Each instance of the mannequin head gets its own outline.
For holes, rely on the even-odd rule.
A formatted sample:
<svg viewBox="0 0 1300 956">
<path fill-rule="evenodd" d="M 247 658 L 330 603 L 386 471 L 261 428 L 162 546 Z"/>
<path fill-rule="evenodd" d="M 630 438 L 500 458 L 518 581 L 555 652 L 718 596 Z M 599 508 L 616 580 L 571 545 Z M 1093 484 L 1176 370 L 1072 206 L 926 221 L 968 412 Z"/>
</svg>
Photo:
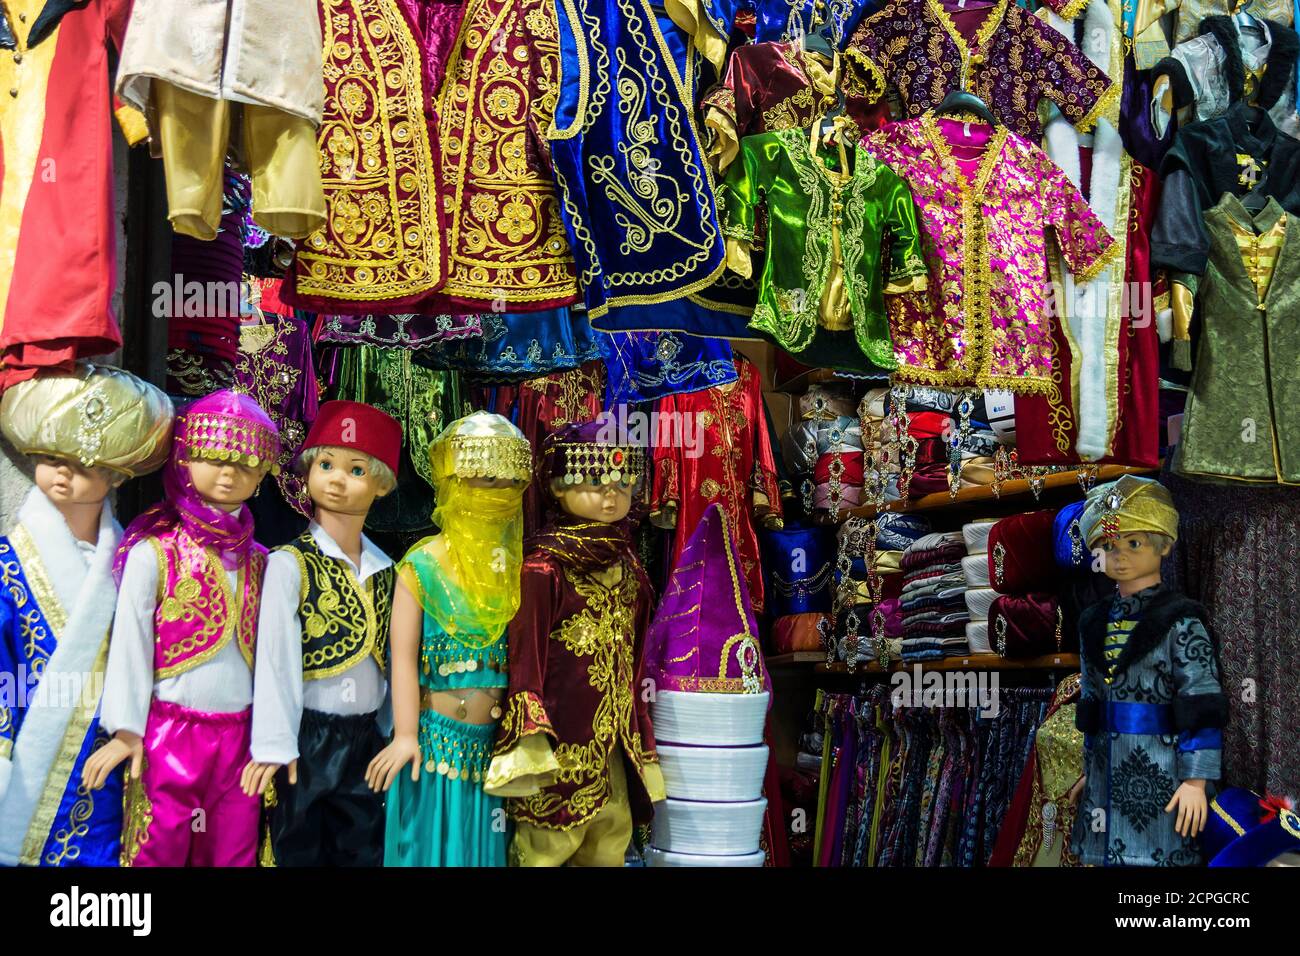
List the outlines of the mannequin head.
<svg viewBox="0 0 1300 956">
<path fill-rule="evenodd" d="M 1161 582 L 1161 561 L 1172 551 L 1172 541 L 1167 535 L 1144 531 L 1135 531 L 1101 539 L 1094 547 L 1094 554 L 1098 554 L 1103 572 L 1120 586 L 1121 593 L 1133 593 Z"/>
<path fill-rule="evenodd" d="M 255 467 L 236 461 L 219 461 L 197 458 L 193 459 L 181 459 L 180 465 L 189 471 L 190 479 L 196 493 L 209 505 L 228 512 L 235 512 L 256 493 L 258 486 L 268 470 L 264 465 Z"/>
<path fill-rule="evenodd" d="M 115 473 L 106 468 L 93 466 L 87 467 L 73 460 L 49 454 L 31 455 L 35 468 L 34 483 L 56 507 L 86 505 L 101 505 L 111 491 L 120 485 L 125 479 L 125 475 Z"/>
<path fill-rule="evenodd" d="M 396 486 L 396 479 L 391 469 L 384 463 L 363 451 L 337 446 L 316 446 L 303 452 L 300 467 L 305 470 L 308 492 L 318 513 L 323 510 L 343 515 L 367 515 L 375 499 L 390 493 Z"/>
<path fill-rule="evenodd" d="M 612 524 L 626 519 L 631 507 L 633 492 L 632 484 L 623 482 L 567 484 L 558 478 L 551 482 L 551 492 L 566 513 L 587 520 Z"/>
</svg>

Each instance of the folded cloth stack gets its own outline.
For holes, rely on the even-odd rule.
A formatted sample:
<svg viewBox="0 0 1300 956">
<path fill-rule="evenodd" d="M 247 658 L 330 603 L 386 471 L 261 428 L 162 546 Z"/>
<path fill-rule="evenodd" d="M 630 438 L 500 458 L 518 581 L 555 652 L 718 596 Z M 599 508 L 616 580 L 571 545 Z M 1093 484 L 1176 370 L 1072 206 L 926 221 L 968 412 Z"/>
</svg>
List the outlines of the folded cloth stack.
<svg viewBox="0 0 1300 956">
<path fill-rule="evenodd" d="M 970 617 L 965 629 L 968 646 L 971 654 L 986 654 L 992 652 L 989 642 L 988 611 L 998 592 L 988 587 L 987 545 L 990 532 L 998 519 L 988 518 L 974 521 L 963 526 L 962 535 L 969 555 L 962 562 L 963 578 L 967 587 L 964 598 Z"/>
<path fill-rule="evenodd" d="M 1044 510 L 1009 517 L 997 522 L 988 534 L 988 571 L 990 584 L 999 594 L 989 603 L 986 640 L 998 655 L 1011 659 L 1032 657 L 1078 647 L 1073 634 L 1067 634 L 1061 606 L 1056 593 L 1063 583 L 1064 573 L 1056 558 L 1061 547 L 1058 532 L 1062 526 L 1055 511 Z M 1063 525 L 1068 535 L 1068 518 Z"/>
<path fill-rule="evenodd" d="M 938 659 L 968 653 L 964 629 L 970 617 L 964 598 L 966 587 L 961 561 L 967 554 L 962 532 L 932 533 L 918 539 L 904 552 L 901 564 L 903 569 L 903 587 L 900 596 L 900 607 L 904 630 L 901 659 L 908 662 Z"/>
</svg>

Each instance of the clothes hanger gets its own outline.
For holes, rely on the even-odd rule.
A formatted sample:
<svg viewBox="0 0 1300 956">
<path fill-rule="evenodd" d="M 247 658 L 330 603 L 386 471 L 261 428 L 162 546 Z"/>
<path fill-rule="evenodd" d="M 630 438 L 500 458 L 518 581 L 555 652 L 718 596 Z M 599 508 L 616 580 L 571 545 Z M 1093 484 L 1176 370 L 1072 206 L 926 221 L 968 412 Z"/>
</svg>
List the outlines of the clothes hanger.
<svg viewBox="0 0 1300 956">
<path fill-rule="evenodd" d="M 973 113 L 992 126 L 998 125 L 993 113 L 987 104 L 980 98 L 972 93 L 962 90 L 952 90 L 947 94 L 942 102 L 934 111 L 934 115 L 940 116 L 963 112 Z"/>
<path fill-rule="evenodd" d="M 804 52 L 816 53 L 829 58 L 834 58 L 837 53 L 828 34 L 831 25 L 829 21 L 823 23 L 814 20 L 814 29 L 810 31 L 804 31 L 801 35 L 801 47 Z"/>
</svg>

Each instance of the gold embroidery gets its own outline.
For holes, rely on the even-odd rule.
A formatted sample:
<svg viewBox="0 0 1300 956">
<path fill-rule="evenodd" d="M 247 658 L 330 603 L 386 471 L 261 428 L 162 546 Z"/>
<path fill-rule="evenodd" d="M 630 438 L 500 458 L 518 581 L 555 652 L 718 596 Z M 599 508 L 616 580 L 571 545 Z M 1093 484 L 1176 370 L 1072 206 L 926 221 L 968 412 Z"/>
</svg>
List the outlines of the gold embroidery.
<svg viewBox="0 0 1300 956">
<path fill-rule="evenodd" d="M 566 619 L 550 638 L 561 641 L 574 654 L 591 660 L 586 669 L 587 680 L 600 699 L 592 718 L 592 739 L 583 743 L 560 742 L 553 748 L 558 765 L 557 782 L 576 786 L 566 801 L 552 789 L 520 800 L 527 817 L 541 821 L 566 808 L 571 816 L 565 830 L 582 823 L 603 806 L 609 794 L 609 760 L 620 743 L 635 762 L 643 752 L 639 739 L 623 739 L 632 720 L 635 671 L 634 648 L 634 614 L 640 581 L 630 566 L 618 565 L 612 570 L 622 571 L 618 583 L 603 585 L 597 578 L 564 569 L 566 580 L 586 602 L 584 609 Z"/>
<path fill-rule="evenodd" d="M 301 578 L 300 613 L 304 629 L 303 679 L 310 680 L 335 676 L 347 670 L 368 656 L 372 656 L 383 669 L 393 571 L 385 569 L 371 576 L 364 587 L 345 562 L 322 554 L 307 533 L 305 541 L 286 546 L 297 562 Z M 305 648 L 335 633 L 341 636 L 311 650 Z M 319 595 L 315 603 L 310 599 L 313 586 Z"/>
<path fill-rule="evenodd" d="M 559 41 L 554 9 L 542 0 L 474 0 L 464 15 L 439 97 L 442 160 L 449 238 L 446 294 L 487 302 L 540 302 L 577 297 L 575 268 L 560 216 L 554 181 L 548 170 L 527 156 L 528 129 L 544 129 L 552 124 L 559 91 Z"/>
<path fill-rule="evenodd" d="M 237 638 L 239 650 L 249 667 L 253 667 L 253 647 L 256 631 L 258 604 L 255 593 L 261 582 L 266 556 L 254 552 L 238 572 L 234 590 L 220 561 L 210 549 L 201 549 L 203 554 L 202 582 L 195 580 L 185 566 L 178 567 L 174 594 L 164 594 L 159 609 L 160 616 L 166 621 L 194 628 L 194 632 L 163 650 L 163 667 L 156 669 L 155 680 L 172 677 L 191 669 L 213 657 L 233 638 Z M 171 549 L 165 552 L 159 539 L 151 538 L 160 563 L 159 588 L 165 589 L 171 564 L 186 561 L 186 556 Z M 199 648 L 204 650 L 175 664 L 170 662 Z M 197 543 L 188 542 L 189 548 L 201 548 Z"/>
<path fill-rule="evenodd" d="M 67 623 L 67 614 L 49 578 L 37 548 L 25 526 L 18 524 L 10 534 L 9 541 L 31 591 L 24 590 L 17 579 L 17 568 L 3 568 L 3 584 L 9 589 L 19 613 L 19 628 L 30 673 L 37 676 L 42 675 L 52 650 Z M 33 606 L 24 610 L 29 595 L 33 600 Z M 49 626 L 49 630 L 39 622 L 43 619 Z M 49 649 L 42 645 L 52 641 Z"/>
<path fill-rule="evenodd" d="M 127 780 L 124 798 L 124 821 L 120 862 L 121 867 L 131 867 L 144 844 L 148 842 L 153 821 L 153 806 L 145 790 L 143 781 L 148 771 L 148 757 L 144 756 L 140 778 Z"/>
<path fill-rule="evenodd" d="M 39 865 L 41 852 L 47 842 L 59 807 L 66 792 L 87 734 L 98 710 L 99 694 L 108 654 L 109 634 L 106 630 L 87 681 L 82 684 L 80 701 L 73 708 L 59 749 L 41 790 L 41 796 L 28 828 L 19 857 L 20 865 Z"/>
<path fill-rule="evenodd" d="M 430 290 L 442 282 L 441 235 L 435 203 L 436 172 L 425 113 L 425 87 L 422 72 L 422 51 L 393 0 L 322 0 L 323 72 L 328 94 L 318 141 L 329 219 L 326 226 L 299 247 L 298 289 L 301 294 L 369 301 L 407 297 Z"/>
</svg>

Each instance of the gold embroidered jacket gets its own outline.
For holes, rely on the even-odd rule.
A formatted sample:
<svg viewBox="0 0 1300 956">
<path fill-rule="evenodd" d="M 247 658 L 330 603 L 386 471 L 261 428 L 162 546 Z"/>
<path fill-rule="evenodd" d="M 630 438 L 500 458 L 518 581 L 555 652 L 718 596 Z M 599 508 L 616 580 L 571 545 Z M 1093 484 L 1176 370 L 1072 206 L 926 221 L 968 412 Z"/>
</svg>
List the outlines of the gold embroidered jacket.
<svg viewBox="0 0 1300 956">
<path fill-rule="evenodd" d="M 610 795 L 610 757 L 620 748 L 634 771 L 627 774 L 628 795 L 635 822 L 648 822 L 661 780 L 647 703 L 640 691 L 642 672 L 642 644 L 652 609 L 652 588 L 641 566 L 624 564 L 617 582 L 608 573 L 585 574 L 563 566 L 555 556 L 538 550 L 527 556 L 522 569 L 520 610 L 509 626 L 509 693 L 494 754 L 505 755 L 531 734 L 545 734 L 558 764 L 557 781 L 531 796 L 509 799 L 507 809 L 513 819 L 549 829 L 566 830 L 586 822 L 604 806 Z"/>
</svg>

